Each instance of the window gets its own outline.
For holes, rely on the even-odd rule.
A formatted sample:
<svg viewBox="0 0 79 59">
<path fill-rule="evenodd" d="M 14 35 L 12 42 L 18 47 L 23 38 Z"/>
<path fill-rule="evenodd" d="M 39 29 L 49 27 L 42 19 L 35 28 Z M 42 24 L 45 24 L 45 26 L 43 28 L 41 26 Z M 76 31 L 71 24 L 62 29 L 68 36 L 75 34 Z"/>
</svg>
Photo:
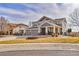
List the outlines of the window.
<svg viewBox="0 0 79 59">
<path fill-rule="evenodd" d="M 53 27 L 49 27 L 48 30 L 48 34 L 52 34 L 53 32 Z"/>
<path fill-rule="evenodd" d="M 62 28 L 60 28 L 60 34 L 62 34 Z"/>
</svg>

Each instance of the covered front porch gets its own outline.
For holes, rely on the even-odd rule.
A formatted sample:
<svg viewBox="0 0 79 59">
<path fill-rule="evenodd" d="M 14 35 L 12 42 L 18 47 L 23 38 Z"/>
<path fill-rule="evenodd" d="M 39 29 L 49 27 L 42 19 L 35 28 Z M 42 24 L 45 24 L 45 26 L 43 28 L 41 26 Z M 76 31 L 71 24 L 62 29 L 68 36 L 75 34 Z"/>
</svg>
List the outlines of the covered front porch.
<svg viewBox="0 0 79 59">
<path fill-rule="evenodd" d="M 44 35 L 48 35 L 55 34 L 62 35 L 63 34 L 62 29 L 62 27 L 58 26 L 47 26 L 45 27 L 39 27 L 39 31 L 38 29 L 39 34 Z"/>
</svg>

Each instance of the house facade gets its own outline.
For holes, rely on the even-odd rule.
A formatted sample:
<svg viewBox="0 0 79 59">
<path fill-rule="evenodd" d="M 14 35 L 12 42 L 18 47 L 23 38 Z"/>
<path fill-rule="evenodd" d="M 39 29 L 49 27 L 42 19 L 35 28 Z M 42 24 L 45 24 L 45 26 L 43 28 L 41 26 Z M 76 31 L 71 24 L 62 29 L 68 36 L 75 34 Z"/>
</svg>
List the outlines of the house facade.
<svg viewBox="0 0 79 59">
<path fill-rule="evenodd" d="M 13 30 L 13 34 L 25 35 L 26 35 L 26 28 L 27 30 L 28 26 L 24 24 L 17 24 L 15 28 Z"/>
<path fill-rule="evenodd" d="M 28 26 L 24 24 L 17 24 L 9 23 L 8 26 L 8 30 L 9 28 L 8 33 L 9 35 L 13 35 L 14 34 L 18 35 L 22 35 L 26 34 L 26 28 L 27 30 Z"/>
<path fill-rule="evenodd" d="M 49 35 L 53 33 L 57 33 L 61 35 L 65 33 L 66 31 L 66 25 L 67 23 L 65 18 L 56 19 L 52 19 L 48 17 L 44 16 L 42 17 L 37 21 L 33 22 L 32 21 L 32 26 L 30 28 L 26 29 L 26 32 L 29 36 L 29 34 L 36 35 L 40 34 L 41 35 Z"/>
<path fill-rule="evenodd" d="M 13 35 L 13 29 L 16 28 L 17 24 L 9 23 L 7 24 L 7 28 L 8 32 L 7 30 L 7 35 Z"/>
</svg>

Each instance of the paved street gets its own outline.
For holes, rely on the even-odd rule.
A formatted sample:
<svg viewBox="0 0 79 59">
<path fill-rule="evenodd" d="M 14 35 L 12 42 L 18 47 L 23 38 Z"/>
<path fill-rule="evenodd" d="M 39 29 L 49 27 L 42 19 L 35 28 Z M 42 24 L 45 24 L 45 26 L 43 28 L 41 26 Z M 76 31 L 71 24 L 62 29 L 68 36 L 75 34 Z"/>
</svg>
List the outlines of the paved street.
<svg viewBox="0 0 79 59">
<path fill-rule="evenodd" d="M 0 56 L 79 56 L 79 51 L 70 51 L 64 50 L 66 51 L 62 50 L 22 50 L 20 51 L 14 51 L 4 52 L 0 52 Z"/>
<path fill-rule="evenodd" d="M 53 55 L 59 55 L 57 56 L 67 55 L 65 56 L 75 55 L 73 56 L 78 55 L 79 57 L 79 44 L 71 43 L 23 43 L 25 44 L 21 43 L 23 44 L 0 44 L 0 55 L 4 56 L 5 55 L 11 56 L 9 55 L 15 56 L 19 55 L 23 56 L 30 55 L 51 55 L 49 56 Z"/>
</svg>

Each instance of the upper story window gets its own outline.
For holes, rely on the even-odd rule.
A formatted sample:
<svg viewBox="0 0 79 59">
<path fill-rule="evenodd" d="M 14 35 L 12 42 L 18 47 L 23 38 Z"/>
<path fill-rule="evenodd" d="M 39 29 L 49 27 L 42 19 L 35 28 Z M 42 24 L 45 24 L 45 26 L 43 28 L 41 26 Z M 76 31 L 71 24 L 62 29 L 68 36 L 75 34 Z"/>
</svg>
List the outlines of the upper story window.
<svg viewBox="0 0 79 59">
<path fill-rule="evenodd" d="M 37 27 L 37 25 L 35 24 L 33 24 L 33 27 Z"/>
<path fill-rule="evenodd" d="M 62 26 L 62 22 L 56 22 L 57 25 Z"/>
</svg>

